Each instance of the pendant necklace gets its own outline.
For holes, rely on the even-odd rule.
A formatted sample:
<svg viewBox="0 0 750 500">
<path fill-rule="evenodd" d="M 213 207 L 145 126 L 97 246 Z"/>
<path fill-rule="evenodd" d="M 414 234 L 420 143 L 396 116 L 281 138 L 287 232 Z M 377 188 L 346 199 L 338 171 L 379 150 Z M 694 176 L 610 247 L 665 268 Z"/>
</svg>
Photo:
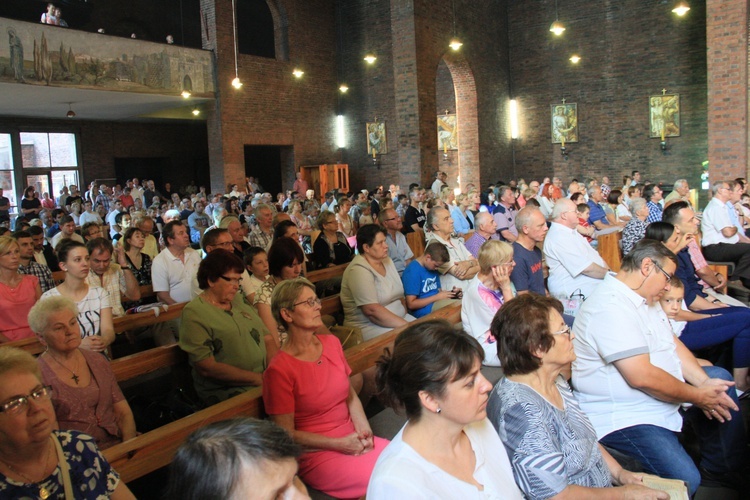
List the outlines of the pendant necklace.
<svg viewBox="0 0 750 500">
<path fill-rule="evenodd" d="M 33 480 L 29 477 L 23 473 L 17 470 L 12 466 L 8 463 L 3 460 L 0 460 L 9 470 L 21 477 L 25 480 L 27 484 L 38 484 L 39 482 Z M 46 500 L 50 496 L 50 492 L 43 486 L 39 485 L 40 490 L 39 495 L 42 500 Z M 43 472 L 47 470 L 48 465 L 51 454 L 51 448 L 52 447 L 48 446 L 48 450 L 47 457 L 45 461 Z"/>
<path fill-rule="evenodd" d="M 71 379 L 72 380 L 74 381 L 76 385 L 79 385 L 79 381 L 80 377 L 71 369 L 59 361 L 47 350 L 46 352 L 57 364 L 61 366 L 67 370 L 72 374 Z"/>
</svg>

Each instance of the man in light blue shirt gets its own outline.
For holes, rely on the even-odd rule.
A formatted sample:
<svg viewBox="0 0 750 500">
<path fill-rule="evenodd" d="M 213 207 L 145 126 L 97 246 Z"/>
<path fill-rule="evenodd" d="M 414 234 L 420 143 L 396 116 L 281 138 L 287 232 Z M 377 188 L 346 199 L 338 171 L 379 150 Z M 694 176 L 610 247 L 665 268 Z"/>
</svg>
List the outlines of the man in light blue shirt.
<svg viewBox="0 0 750 500">
<path fill-rule="evenodd" d="M 386 209 L 380 213 L 378 219 L 380 224 L 387 232 L 386 240 L 388 245 L 388 253 L 401 277 L 405 268 L 415 256 L 408 245 L 405 237 L 401 232 L 403 224 L 400 218 L 394 209 Z"/>
</svg>

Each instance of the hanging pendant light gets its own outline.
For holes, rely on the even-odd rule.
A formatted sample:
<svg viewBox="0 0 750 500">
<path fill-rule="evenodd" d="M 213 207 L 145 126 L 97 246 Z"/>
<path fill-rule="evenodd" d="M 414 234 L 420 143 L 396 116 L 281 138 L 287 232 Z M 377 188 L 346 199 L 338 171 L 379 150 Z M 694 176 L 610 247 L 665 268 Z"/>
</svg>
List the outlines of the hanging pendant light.
<svg viewBox="0 0 750 500">
<path fill-rule="evenodd" d="M 687 3 L 686 1 L 679 1 L 676 6 L 671 11 L 681 17 L 685 15 L 690 9 L 690 7 Z"/>
<path fill-rule="evenodd" d="M 72 103 L 73 102 L 69 103 L 69 109 L 65 116 L 68 118 L 74 118 L 76 117 L 76 113 L 72 110 Z"/>
<path fill-rule="evenodd" d="M 453 0 L 452 4 L 453 22 L 453 36 L 449 43 L 449 47 L 454 51 L 458 51 L 462 47 L 463 43 L 457 38 L 456 33 L 456 19 L 455 4 L 455 0 Z"/>
<path fill-rule="evenodd" d="M 240 89 L 243 85 L 239 79 L 238 70 L 238 46 L 237 39 L 236 16 L 236 11 L 235 0 L 232 0 L 233 31 L 234 56 L 235 70 L 235 77 L 230 84 L 236 89 Z"/>
<path fill-rule="evenodd" d="M 557 0 L 555 0 L 555 9 L 556 19 L 550 26 L 549 31 L 553 33 L 557 36 L 560 36 L 566 29 L 564 25 L 559 21 Z"/>
</svg>

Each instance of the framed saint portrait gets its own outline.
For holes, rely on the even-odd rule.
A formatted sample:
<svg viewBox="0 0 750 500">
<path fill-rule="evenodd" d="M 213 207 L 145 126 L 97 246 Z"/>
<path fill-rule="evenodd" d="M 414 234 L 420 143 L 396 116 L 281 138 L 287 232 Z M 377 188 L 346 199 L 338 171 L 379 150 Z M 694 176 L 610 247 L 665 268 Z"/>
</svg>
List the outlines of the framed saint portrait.
<svg viewBox="0 0 750 500">
<path fill-rule="evenodd" d="M 680 98 L 678 93 L 649 96 L 649 137 L 663 140 L 667 137 L 676 137 L 680 136 Z"/>
<path fill-rule="evenodd" d="M 575 143 L 579 142 L 577 110 L 577 103 L 562 103 L 551 105 L 551 142 L 554 144 Z"/>
<path fill-rule="evenodd" d="M 366 122 L 367 142 L 367 155 L 386 154 L 388 151 L 387 147 L 386 126 L 384 122 Z"/>
<path fill-rule="evenodd" d="M 440 151 L 458 150 L 458 139 L 457 120 L 455 114 L 437 115 L 437 131 L 438 147 Z"/>
</svg>

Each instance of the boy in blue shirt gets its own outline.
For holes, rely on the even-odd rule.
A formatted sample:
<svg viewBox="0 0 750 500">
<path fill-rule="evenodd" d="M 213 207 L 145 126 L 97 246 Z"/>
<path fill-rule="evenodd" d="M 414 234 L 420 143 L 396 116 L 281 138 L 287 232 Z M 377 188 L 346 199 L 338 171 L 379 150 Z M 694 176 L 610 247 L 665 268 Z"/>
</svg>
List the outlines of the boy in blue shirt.
<svg viewBox="0 0 750 500">
<path fill-rule="evenodd" d="M 416 318 L 422 317 L 438 309 L 457 302 L 462 296 L 461 288 L 455 288 L 450 291 L 441 290 L 440 275 L 436 269 L 451 259 L 447 249 L 441 242 L 433 241 L 427 246 L 423 255 L 413 260 L 405 269 L 402 277 L 407 307 Z"/>
</svg>

